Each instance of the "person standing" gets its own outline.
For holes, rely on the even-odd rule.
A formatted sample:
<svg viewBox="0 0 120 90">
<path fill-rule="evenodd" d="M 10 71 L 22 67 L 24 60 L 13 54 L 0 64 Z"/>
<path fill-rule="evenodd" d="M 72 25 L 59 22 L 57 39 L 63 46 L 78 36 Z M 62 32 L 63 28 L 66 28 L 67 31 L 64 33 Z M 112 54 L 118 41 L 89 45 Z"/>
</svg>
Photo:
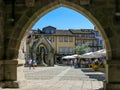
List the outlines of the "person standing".
<svg viewBox="0 0 120 90">
<path fill-rule="evenodd" d="M 37 65 L 37 63 L 35 59 L 34 61 L 33 59 L 32 64 L 34 70 Z"/>
<path fill-rule="evenodd" d="M 78 62 L 76 58 L 74 60 L 74 67 L 77 68 L 78 66 L 77 67 L 78 63 Z"/>
<path fill-rule="evenodd" d="M 73 65 L 73 60 L 70 60 L 70 64 L 72 68 Z"/>
<path fill-rule="evenodd" d="M 31 69 L 32 65 L 32 60 L 31 58 L 28 62 L 29 66 L 29 69 Z"/>
</svg>

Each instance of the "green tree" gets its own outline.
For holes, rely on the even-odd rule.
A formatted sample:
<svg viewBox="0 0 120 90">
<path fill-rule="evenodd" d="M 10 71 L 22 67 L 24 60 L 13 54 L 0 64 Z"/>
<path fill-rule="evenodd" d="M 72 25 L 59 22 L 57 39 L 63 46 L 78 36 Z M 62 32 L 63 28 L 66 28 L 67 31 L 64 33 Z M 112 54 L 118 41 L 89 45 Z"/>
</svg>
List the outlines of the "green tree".
<svg viewBox="0 0 120 90">
<path fill-rule="evenodd" d="M 76 53 L 80 55 L 88 52 L 89 51 L 89 47 L 88 43 L 83 44 L 78 46 L 77 45 L 75 49 Z"/>
</svg>

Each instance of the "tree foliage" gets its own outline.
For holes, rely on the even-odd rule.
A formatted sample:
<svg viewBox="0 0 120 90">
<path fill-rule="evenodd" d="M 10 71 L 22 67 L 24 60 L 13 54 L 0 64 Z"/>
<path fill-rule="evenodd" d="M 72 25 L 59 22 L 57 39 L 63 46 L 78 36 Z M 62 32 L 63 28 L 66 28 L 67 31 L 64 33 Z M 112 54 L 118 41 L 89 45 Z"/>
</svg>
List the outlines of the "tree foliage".
<svg viewBox="0 0 120 90">
<path fill-rule="evenodd" d="M 76 46 L 75 50 L 77 54 L 81 55 L 82 54 L 86 53 L 90 50 L 89 49 L 88 43 L 87 43 L 80 45 Z"/>
</svg>

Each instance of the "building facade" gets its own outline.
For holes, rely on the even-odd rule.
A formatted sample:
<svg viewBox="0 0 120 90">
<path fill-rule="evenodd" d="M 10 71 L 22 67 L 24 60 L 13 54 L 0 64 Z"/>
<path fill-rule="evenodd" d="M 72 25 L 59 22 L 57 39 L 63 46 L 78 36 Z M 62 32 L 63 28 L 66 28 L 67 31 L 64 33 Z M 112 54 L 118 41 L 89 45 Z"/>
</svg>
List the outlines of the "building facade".
<svg viewBox="0 0 120 90">
<path fill-rule="evenodd" d="M 97 30 L 97 29 L 92 30 L 94 29 L 76 29 L 78 30 L 74 29 L 70 29 L 69 31 L 75 36 L 75 43 L 74 41 L 75 45 L 76 46 L 81 45 L 87 43 L 88 43 L 89 48 L 89 52 L 93 52 L 97 51 L 101 49 L 103 49 L 104 46 L 103 41 L 103 40 L 100 34 Z"/>
<path fill-rule="evenodd" d="M 30 55 L 30 51 L 33 52 L 29 49 L 33 47 L 35 46 L 33 46 L 36 40 L 42 37 L 43 37 L 49 41 L 50 43 L 54 48 L 55 53 L 54 54 L 54 59 L 56 60 L 61 58 L 62 56 L 75 54 L 76 53 L 75 51 L 75 47 L 79 45 L 81 45 L 87 43 L 88 43 L 89 49 L 90 47 L 89 52 L 93 52 L 99 50 L 103 48 L 103 41 L 101 36 L 97 30 L 95 29 L 96 30 L 90 29 L 75 29 L 63 30 L 59 30 L 54 27 L 50 26 L 46 26 L 48 27 L 45 27 L 41 30 L 37 29 L 39 30 L 31 30 L 29 34 L 28 34 L 26 46 L 27 44 L 27 47 L 26 54 L 30 56 L 29 57 L 27 56 L 26 58 L 27 60 L 32 57 Z"/>
</svg>

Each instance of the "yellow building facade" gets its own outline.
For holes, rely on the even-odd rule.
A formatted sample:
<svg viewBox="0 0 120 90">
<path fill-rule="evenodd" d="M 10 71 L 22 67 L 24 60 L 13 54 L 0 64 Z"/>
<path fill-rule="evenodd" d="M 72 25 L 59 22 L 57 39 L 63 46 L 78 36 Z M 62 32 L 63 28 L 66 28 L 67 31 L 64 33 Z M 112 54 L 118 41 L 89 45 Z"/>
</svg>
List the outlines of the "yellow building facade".
<svg viewBox="0 0 120 90">
<path fill-rule="evenodd" d="M 97 36 L 96 33 L 96 32 L 99 33 L 98 31 L 90 29 L 80 29 L 76 30 L 72 29 L 66 30 L 59 30 L 54 27 L 50 26 L 46 26 L 48 27 L 45 27 L 41 30 L 32 30 L 32 33 L 29 35 L 32 36 L 32 39 L 36 39 L 42 37 L 40 36 L 44 36 L 44 38 L 46 38 L 51 44 L 52 42 L 52 46 L 53 44 L 55 49 L 55 54 L 56 56 L 71 55 L 76 53 L 75 51 L 75 47 L 79 45 L 81 45 L 87 43 L 88 43 L 90 49 L 88 50 L 93 52 L 99 50 L 103 48 L 103 44 L 101 43 L 103 43 L 102 38 L 100 42 L 99 38 L 95 37 Z M 99 36 L 101 37 L 100 34 Z"/>
</svg>

